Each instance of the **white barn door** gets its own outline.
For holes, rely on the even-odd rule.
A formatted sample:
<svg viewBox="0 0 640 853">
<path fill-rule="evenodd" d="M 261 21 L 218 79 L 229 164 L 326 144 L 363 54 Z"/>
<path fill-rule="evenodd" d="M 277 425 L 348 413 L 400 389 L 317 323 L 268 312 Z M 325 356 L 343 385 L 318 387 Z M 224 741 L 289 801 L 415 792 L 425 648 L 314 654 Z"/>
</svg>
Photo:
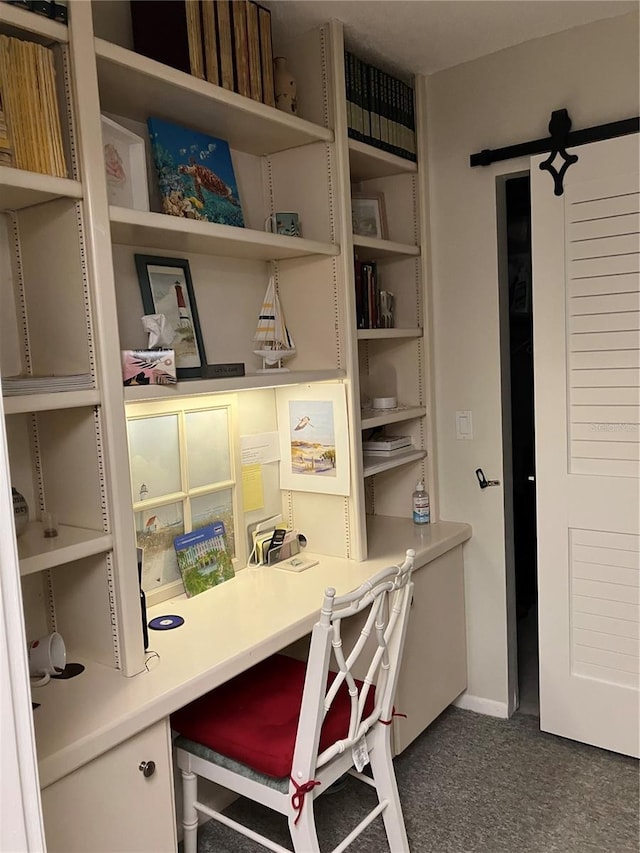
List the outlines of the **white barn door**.
<svg viewBox="0 0 640 853">
<path fill-rule="evenodd" d="M 538 168 L 544 156 L 531 159 L 535 401 L 540 665 L 540 729 L 625 754 L 639 755 L 640 405 L 640 255 L 638 137 L 633 135 L 574 148 L 579 159 L 565 174 L 563 196 L 554 196 L 552 176 Z"/>
</svg>

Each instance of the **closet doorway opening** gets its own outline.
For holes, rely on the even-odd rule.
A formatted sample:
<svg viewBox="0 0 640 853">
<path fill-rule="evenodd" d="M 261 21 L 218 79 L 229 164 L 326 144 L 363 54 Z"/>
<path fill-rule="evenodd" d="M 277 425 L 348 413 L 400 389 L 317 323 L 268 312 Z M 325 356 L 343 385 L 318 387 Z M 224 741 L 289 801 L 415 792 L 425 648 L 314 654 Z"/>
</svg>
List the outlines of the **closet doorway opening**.
<svg viewBox="0 0 640 853">
<path fill-rule="evenodd" d="M 529 174 L 501 178 L 498 186 L 501 330 L 506 533 L 509 600 L 508 605 L 510 676 L 510 710 L 539 716 L 537 599 L 536 496 L 535 469 L 533 331 L 531 239 L 531 199 Z"/>
</svg>

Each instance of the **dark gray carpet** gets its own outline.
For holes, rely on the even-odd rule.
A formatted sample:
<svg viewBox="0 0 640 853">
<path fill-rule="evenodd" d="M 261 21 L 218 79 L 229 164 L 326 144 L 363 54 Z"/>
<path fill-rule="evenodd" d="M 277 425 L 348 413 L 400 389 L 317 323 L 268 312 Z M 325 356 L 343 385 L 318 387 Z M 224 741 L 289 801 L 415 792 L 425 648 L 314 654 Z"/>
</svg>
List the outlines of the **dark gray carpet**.
<svg viewBox="0 0 640 853">
<path fill-rule="evenodd" d="M 534 716 L 517 715 L 507 722 L 450 707 L 394 762 L 412 853 L 639 853 L 639 788 L 638 765 L 635 760 L 542 733 Z M 375 792 L 350 777 L 344 790 L 320 797 L 316 802 L 316 818 L 322 851 L 331 851 L 374 803 Z M 287 847 L 291 847 L 285 818 L 246 800 L 237 800 L 227 813 Z M 263 853 L 264 848 L 213 821 L 200 829 L 199 853 Z M 350 853 L 386 853 L 388 849 L 380 817 L 349 848 Z"/>
</svg>

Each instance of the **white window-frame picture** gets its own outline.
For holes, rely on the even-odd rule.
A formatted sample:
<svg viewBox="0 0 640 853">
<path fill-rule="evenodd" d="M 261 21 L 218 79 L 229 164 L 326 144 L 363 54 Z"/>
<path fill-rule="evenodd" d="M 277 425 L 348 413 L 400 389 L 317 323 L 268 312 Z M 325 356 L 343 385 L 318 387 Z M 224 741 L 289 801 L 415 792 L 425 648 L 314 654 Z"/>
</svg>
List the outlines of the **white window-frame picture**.
<svg viewBox="0 0 640 853">
<path fill-rule="evenodd" d="M 144 139 L 105 115 L 101 115 L 102 135 L 108 200 L 110 205 L 145 211 L 150 211 L 145 146 Z"/>
</svg>

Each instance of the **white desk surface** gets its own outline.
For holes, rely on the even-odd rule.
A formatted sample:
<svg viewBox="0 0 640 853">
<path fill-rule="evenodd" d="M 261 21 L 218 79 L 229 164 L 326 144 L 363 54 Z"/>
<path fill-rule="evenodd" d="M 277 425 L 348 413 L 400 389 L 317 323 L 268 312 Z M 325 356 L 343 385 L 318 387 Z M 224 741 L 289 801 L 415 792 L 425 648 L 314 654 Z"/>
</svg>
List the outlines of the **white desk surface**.
<svg viewBox="0 0 640 853">
<path fill-rule="evenodd" d="M 42 703 L 34 712 L 40 785 L 47 786 L 309 632 L 317 618 L 325 589 L 333 585 L 339 594 L 352 590 L 379 569 L 402 561 L 406 548 L 415 548 L 418 569 L 470 538 L 470 525 L 446 521 L 420 527 L 405 519 L 388 518 L 376 530 L 375 540 L 370 543 L 370 556 L 365 562 L 316 555 L 320 563 L 299 574 L 271 567 L 249 568 L 238 573 L 235 578 L 193 598 L 178 597 L 151 608 L 147 617 L 173 613 L 184 617 L 184 626 L 170 631 L 149 631 L 150 650 L 156 651 L 161 659 L 149 662 L 149 670 L 127 679 L 115 669 L 83 660 L 86 670 L 74 679 L 53 681 L 32 691 L 34 701 Z"/>
</svg>

